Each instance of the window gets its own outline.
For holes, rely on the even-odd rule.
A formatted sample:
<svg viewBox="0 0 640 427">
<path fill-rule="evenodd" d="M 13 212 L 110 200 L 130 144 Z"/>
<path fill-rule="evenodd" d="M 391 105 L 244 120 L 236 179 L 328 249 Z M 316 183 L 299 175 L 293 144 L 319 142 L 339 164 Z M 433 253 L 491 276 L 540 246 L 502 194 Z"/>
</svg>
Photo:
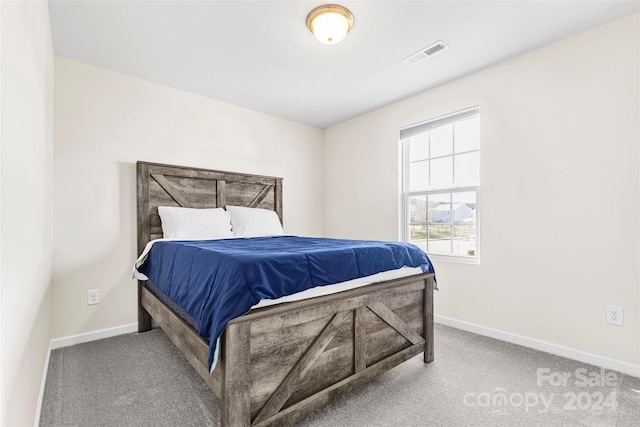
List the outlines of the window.
<svg viewBox="0 0 640 427">
<path fill-rule="evenodd" d="M 480 179 L 480 123 L 479 108 L 469 109 L 400 129 L 400 140 L 403 156 L 403 189 L 402 194 L 403 240 L 422 247 L 431 257 L 474 262 L 479 261 L 478 230 L 478 198 Z"/>
</svg>

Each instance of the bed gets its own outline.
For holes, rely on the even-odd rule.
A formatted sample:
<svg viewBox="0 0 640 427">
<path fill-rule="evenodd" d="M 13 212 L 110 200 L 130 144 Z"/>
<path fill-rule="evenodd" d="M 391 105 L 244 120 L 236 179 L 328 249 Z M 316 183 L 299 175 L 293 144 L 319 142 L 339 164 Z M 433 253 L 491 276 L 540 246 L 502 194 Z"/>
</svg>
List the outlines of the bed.
<svg viewBox="0 0 640 427">
<path fill-rule="evenodd" d="M 421 273 L 332 294 L 254 309 L 228 322 L 221 336 L 220 359 L 212 373 L 208 369 L 209 343 L 161 297 L 148 281 L 138 281 L 138 332 L 149 331 L 153 318 L 221 400 L 221 426 L 278 426 L 289 425 L 322 406 L 414 356 L 424 352 L 424 363 L 432 362 L 434 356 L 433 333 L 433 292 L 435 281 L 433 273 Z M 162 228 L 157 206 L 177 206 L 197 208 L 222 207 L 226 205 L 243 206 L 274 210 L 282 222 L 282 179 L 271 177 L 142 162 L 137 162 L 138 254 L 142 252 L 149 241 L 162 237 Z"/>
</svg>

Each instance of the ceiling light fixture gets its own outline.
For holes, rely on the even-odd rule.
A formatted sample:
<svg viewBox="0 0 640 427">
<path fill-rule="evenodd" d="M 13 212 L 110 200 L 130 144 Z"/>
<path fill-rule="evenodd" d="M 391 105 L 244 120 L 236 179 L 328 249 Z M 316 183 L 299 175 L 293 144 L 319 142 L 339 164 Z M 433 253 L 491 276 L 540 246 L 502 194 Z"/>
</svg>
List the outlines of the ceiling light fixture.
<svg viewBox="0 0 640 427">
<path fill-rule="evenodd" d="M 328 4 L 317 7 L 308 14 L 306 21 L 306 25 L 319 41 L 325 44 L 336 44 L 343 40 L 354 24 L 354 19 L 353 15 L 349 10 L 342 6 L 334 4 Z"/>
</svg>

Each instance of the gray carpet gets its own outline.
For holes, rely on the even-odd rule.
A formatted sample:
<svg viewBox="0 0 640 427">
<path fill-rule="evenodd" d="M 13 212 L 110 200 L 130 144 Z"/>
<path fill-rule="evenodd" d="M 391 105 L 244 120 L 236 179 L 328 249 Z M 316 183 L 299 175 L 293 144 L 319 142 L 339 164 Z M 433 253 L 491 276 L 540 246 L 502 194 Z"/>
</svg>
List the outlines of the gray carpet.
<svg viewBox="0 0 640 427">
<path fill-rule="evenodd" d="M 640 426 L 640 379 L 607 370 L 603 379 L 600 368 L 451 328 L 436 325 L 436 360 L 426 366 L 420 355 L 302 420 L 299 426 L 573 426 Z M 220 402 L 161 331 L 155 330 L 142 334 L 126 335 L 55 350 L 51 354 L 40 425 L 117 426 L 219 426 Z M 564 384 L 559 379 L 563 373 L 571 375 Z"/>
</svg>

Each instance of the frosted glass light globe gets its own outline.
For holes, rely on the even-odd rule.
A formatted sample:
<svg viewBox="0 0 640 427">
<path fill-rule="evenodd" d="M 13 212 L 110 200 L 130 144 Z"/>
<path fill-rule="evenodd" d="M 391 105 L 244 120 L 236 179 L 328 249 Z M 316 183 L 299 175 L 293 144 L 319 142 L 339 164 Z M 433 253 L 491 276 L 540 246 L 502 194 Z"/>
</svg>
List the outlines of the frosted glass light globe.
<svg viewBox="0 0 640 427">
<path fill-rule="evenodd" d="M 307 17 L 307 26 L 317 39 L 324 44 L 336 44 L 343 40 L 352 27 L 354 21 L 353 16 L 349 10 L 341 6 L 333 4 L 321 6 L 311 11 Z"/>
<path fill-rule="evenodd" d="M 336 13 L 326 13 L 319 16 L 312 21 L 313 32 L 316 38 L 321 42 L 327 44 L 336 44 L 343 40 L 346 36 L 350 28 L 348 20 L 343 15 Z"/>
</svg>

